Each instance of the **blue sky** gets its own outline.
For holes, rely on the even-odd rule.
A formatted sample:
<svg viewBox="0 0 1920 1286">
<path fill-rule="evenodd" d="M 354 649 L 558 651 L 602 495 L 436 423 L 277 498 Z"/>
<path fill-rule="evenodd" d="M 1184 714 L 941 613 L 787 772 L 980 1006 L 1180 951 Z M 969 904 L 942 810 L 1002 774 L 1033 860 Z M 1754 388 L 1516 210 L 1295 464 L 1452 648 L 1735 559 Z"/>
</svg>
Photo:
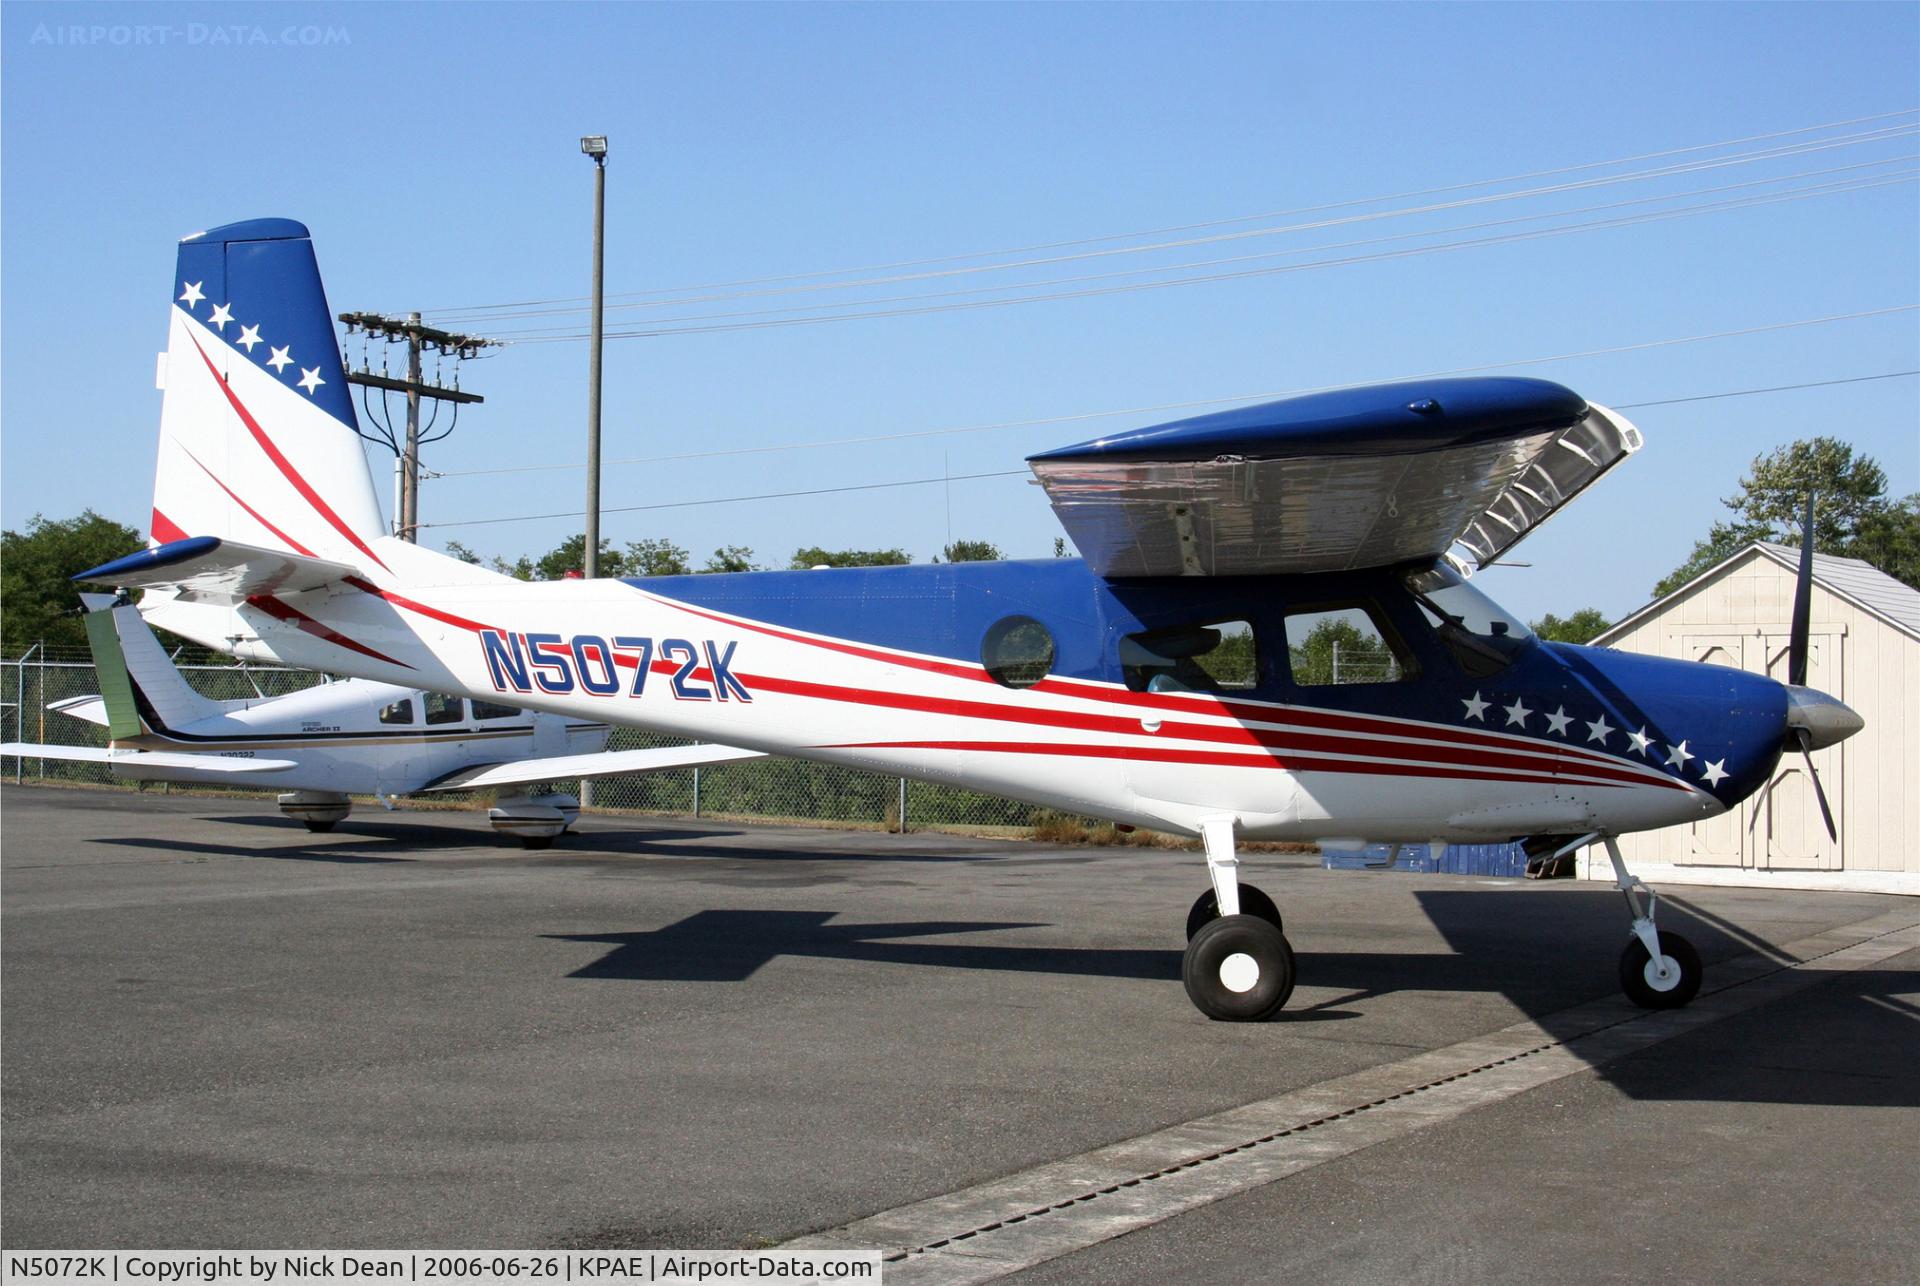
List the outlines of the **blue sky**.
<svg viewBox="0 0 1920 1286">
<path fill-rule="evenodd" d="M 588 288 L 592 177 L 578 135 L 610 135 L 607 290 L 618 296 L 1107 237 L 1465 184 L 1920 108 L 1920 6 L 1885 4 L 1635 6 L 38 5 L 0 9 L 1 516 L 9 527 L 90 507 L 145 529 L 158 405 L 151 379 L 177 236 L 236 218 L 285 214 L 312 227 L 334 309 L 410 310 L 491 334 L 580 325 L 580 315 L 475 314 L 455 307 L 580 297 Z M 608 341 L 603 443 L 606 467 L 602 504 L 614 508 L 1010 470 L 1029 452 L 1182 414 L 1148 412 L 838 447 L 792 445 L 1188 403 L 1597 350 L 1920 303 L 1920 219 L 1913 114 L 1541 179 L 1014 257 L 1126 252 L 1024 269 L 610 312 L 610 331 L 647 319 L 790 308 L 1146 269 L 1093 287 L 1338 258 L 1851 183 L 1854 191 L 1440 253 L 1013 306 Z M 1630 611 L 1706 530 L 1754 454 L 1816 431 L 1839 434 L 1882 461 L 1897 493 L 1920 490 L 1920 380 L 1901 378 L 1633 410 L 1649 447 L 1515 554 L 1533 568 L 1494 569 L 1482 583 L 1517 612 Z M 736 543 L 779 565 L 800 545 L 903 547 L 925 560 L 951 536 L 993 540 L 1014 557 L 1047 555 L 1058 529 L 1035 487 L 1007 478 L 606 515 L 614 541 L 667 536 L 697 553 Z M 1920 312 L 1518 367 L 1613 406 L 1920 368 Z M 584 456 L 586 344 L 518 343 L 463 369 L 462 384 L 488 397 L 426 461 L 441 472 L 577 464 Z M 422 490 L 429 525 L 579 509 L 584 475 L 568 469 L 434 478 Z M 1480 197 L 1791 145 L 1802 154 L 1428 213 L 1149 252 L 1140 245 Z M 579 519 L 430 527 L 490 555 L 545 552 Z M 1202 270 L 1170 266 L 1286 250 L 1296 254 Z M 1447 229 L 1558 212 L 1559 217 L 1447 235 Z M 899 275 L 898 270 L 785 283 L 815 285 Z M 1359 248 L 1304 249 L 1416 233 Z"/>
</svg>

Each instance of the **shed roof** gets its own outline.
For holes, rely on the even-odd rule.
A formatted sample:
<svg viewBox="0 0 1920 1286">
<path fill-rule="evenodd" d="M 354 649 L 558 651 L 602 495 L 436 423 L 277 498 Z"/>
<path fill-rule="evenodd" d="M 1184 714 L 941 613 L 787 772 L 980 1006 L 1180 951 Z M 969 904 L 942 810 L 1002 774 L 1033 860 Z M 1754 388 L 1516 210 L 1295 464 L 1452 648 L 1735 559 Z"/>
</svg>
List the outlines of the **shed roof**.
<svg viewBox="0 0 1920 1286">
<path fill-rule="evenodd" d="M 1913 639 L 1920 642 L 1920 592 L 1861 560 L 1816 553 L 1813 559 L 1813 579 L 1816 584 Z M 1674 599 L 1717 578 L 1754 556 L 1765 557 L 1797 575 L 1799 562 L 1799 549 L 1767 542 L 1756 542 L 1664 597 L 1642 607 L 1594 638 L 1593 644 L 1602 647 Z"/>
</svg>

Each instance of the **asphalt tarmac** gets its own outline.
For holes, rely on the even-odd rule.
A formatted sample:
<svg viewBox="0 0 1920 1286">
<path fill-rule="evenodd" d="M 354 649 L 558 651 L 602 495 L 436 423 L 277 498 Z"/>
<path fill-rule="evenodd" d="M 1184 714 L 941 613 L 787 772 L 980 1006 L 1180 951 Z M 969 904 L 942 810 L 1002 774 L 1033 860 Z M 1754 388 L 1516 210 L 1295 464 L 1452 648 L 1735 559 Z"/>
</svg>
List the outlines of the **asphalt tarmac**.
<svg viewBox="0 0 1920 1286">
<path fill-rule="evenodd" d="M 1178 982 L 1184 914 L 1206 879 L 1198 855 L 960 838 L 590 817 L 555 849 L 531 853 L 493 835 L 477 814 L 359 812 L 332 835 L 312 836 L 262 801 L 10 786 L 0 790 L 0 1241 L 6 1248 L 301 1247 L 762 1247 L 813 1234 L 836 1237 L 1031 1173 L 1039 1187 L 1243 1105 L 1329 1102 L 1506 1040 L 1511 1066 L 1416 1095 L 1337 1147 L 1338 1119 L 1275 1180 L 1216 1185 L 1168 1216 L 1139 1205 L 1129 1221 L 1057 1218 L 1019 1254 L 923 1255 L 890 1264 L 888 1281 L 1348 1281 L 1569 1280 L 1913 1281 L 1920 1261 L 1920 1057 L 1920 898 L 1703 888 L 1671 888 L 1661 924 L 1688 934 L 1708 963 L 1708 994 L 1675 1026 L 1646 1025 L 1613 999 L 1626 918 L 1618 895 L 1599 885 L 1318 870 L 1309 859 L 1252 855 L 1241 873 L 1273 895 L 1285 914 L 1302 981 L 1281 1021 L 1251 1027 L 1207 1022 Z M 1228 1140 L 1232 1114 L 1188 1133 Z M 1595 1028 L 1641 1035 L 1602 1050 Z"/>
</svg>

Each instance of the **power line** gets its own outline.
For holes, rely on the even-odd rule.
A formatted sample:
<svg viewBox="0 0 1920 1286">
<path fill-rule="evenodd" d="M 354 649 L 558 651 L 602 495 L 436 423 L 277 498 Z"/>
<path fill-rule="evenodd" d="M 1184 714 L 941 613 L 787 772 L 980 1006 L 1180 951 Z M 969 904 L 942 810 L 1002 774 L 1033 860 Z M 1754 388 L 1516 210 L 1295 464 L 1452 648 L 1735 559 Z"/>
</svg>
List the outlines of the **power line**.
<svg viewBox="0 0 1920 1286">
<path fill-rule="evenodd" d="M 726 281 L 650 291 L 622 292 L 614 298 L 656 297 L 701 291 L 809 280 L 821 277 L 877 272 L 1023 254 L 1218 227 L 1260 219 L 1292 217 L 1390 201 L 1407 200 L 1657 159 L 1913 116 L 1920 107 L 1795 128 L 1499 177 L 1207 221 L 1071 240 L 1038 243 L 1016 247 L 819 271 Z M 493 304 L 450 306 L 429 310 L 435 313 L 491 313 L 499 310 L 584 302 L 584 297 L 562 297 Z"/>
<path fill-rule="evenodd" d="M 971 480 L 1030 476 L 1030 470 L 1017 469 L 787 491 L 699 499 L 604 509 L 603 513 L 630 513 L 923 486 Z M 1735 390 L 1685 397 L 1617 404 L 1613 410 L 1637 409 L 1914 376 L 1920 374 L 1920 369 L 1783 385 Z M 584 510 L 424 524 L 420 527 L 461 527 L 535 521 L 584 516 Z"/>
<path fill-rule="evenodd" d="M 1153 414 L 1237 403 L 1249 403 L 1370 384 L 1471 374 L 1731 338 L 1920 311 L 1920 304 L 1909 304 L 1580 351 L 1325 385 L 1253 392 L 1210 398 L 981 424 L 800 442 L 617 459 L 603 462 L 609 465 L 663 463 L 798 450 L 862 445 L 1059 424 L 1127 415 Z M 580 462 L 432 472 L 436 479 L 581 469 Z"/>
<path fill-rule="evenodd" d="M 1427 229 L 1363 239 L 1295 247 L 1252 254 L 1083 275 L 842 302 L 734 312 L 699 314 L 653 319 L 655 325 L 706 320 L 816 312 L 820 310 L 870 307 L 877 304 L 926 301 L 969 295 L 1083 283 L 1132 276 L 1190 270 L 1330 250 L 1348 249 L 1426 237 L 1436 237 L 1537 221 L 1709 195 L 1881 167 L 1918 159 L 1914 153 L 1878 160 L 1716 186 L 1442 228 Z M 518 342 L 558 332 L 570 338 L 578 323 L 504 330 L 500 334 Z M 1811 186 L 1789 192 L 1815 192 L 1823 188 Z"/>
<path fill-rule="evenodd" d="M 1616 218 L 1382 252 L 1146 282 L 1063 291 L 1008 299 L 963 301 L 938 304 L 877 309 L 862 312 L 692 325 L 657 324 L 648 328 L 606 332 L 606 339 L 644 338 L 754 330 L 984 309 L 1071 299 L 1093 298 L 1189 285 L 1245 279 L 1396 260 L 1658 222 L 1867 190 L 1912 181 L 1917 171 L 1890 176 L 1826 185 L 1784 193 L 1761 195 Z M 516 344 L 572 342 L 587 338 L 583 333 L 517 339 Z"/>
</svg>

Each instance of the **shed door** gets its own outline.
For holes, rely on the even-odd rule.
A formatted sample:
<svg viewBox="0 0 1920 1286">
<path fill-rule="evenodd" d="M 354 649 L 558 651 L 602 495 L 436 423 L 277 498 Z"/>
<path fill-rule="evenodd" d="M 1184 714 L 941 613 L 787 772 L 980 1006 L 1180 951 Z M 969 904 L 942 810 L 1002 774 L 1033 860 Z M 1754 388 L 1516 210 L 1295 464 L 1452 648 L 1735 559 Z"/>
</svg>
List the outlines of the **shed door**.
<svg viewBox="0 0 1920 1286">
<path fill-rule="evenodd" d="M 1841 834 L 1838 842 L 1827 834 L 1813 786 L 1806 772 L 1807 757 L 1796 750 L 1784 755 L 1776 769 L 1773 789 L 1760 807 L 1760 816 L 1754 828 L 1755 863 L 1762 869 L 1839 870 L 1843 866 L 1845 743 L 1814 752 L 1812 759 Z M 1845 701 L 1843 663 L 1845 635 L 1843 627 L 1816 628 L 1809 635 L 1808 685 Z M 1751 640 L 1752 647 L 1764 649 L 1760 664 L 1752 667 L 1783 683 L 1788 679 L 1790 636 L 1787 632 L 1770 632 Z"/>
</svg>

